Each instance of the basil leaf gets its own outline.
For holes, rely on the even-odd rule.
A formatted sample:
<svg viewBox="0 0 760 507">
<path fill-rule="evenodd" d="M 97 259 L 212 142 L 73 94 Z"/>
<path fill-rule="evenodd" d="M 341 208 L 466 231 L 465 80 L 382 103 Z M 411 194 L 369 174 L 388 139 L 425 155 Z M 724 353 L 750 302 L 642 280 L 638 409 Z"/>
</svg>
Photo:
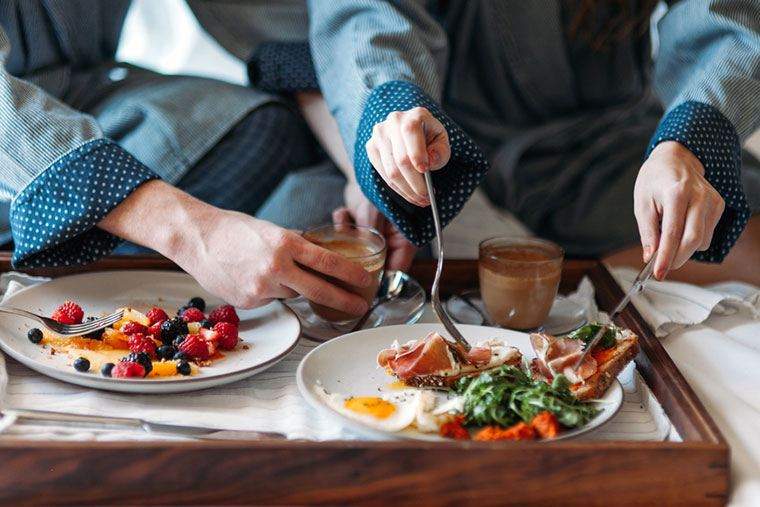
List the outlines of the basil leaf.
<svg viewBox="0 0 760 507">
<path fill-rule="evenodd" d="M 567 337 L 573 339 L 580 339 L 587 345 L 602 327 L 600 324 L 587 324 L 567 335 Z M 616 339 L 617 332 L 614 327 L 610 327 L 605 333 L 597 346 L 604 349 L 614 348 L 618 343 Z"/>
</svg>

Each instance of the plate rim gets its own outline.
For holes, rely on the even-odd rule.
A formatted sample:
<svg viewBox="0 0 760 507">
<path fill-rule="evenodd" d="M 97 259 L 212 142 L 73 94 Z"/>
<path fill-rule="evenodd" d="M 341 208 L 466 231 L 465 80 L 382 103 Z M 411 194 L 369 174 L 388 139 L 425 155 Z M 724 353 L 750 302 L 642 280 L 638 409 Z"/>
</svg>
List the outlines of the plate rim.
<svg viewBox="0 0 760 507">
<path fill-rule="evenodd" d="M 344 427 L 360 435 L 371 435 L 375 438 L 387 440 L 408 440 L 422 442 L 447 442 L 440 438 L 422 438 L 404 431 L 394 432 L 386 432 L 374 429 L 362 424 L 343 415 L 320 402 L 310 387 L 306 386 L 303 376 L 304 366 L 312 355 L 317 353 L 322 346 L 327 347 L 330 342 L 346 338 L 359 333 L 381 329 L 391 330 L 396 327 L 425 326 L 440 326 L 440 324 L 432 323 L 416 323 L 414 324 L 398 325 L 377 327 L 345 334 L 319 344 L 306 354 L 299 363 L 296 372 L 296 384 L 301 395 L 310 406 L 319 412 L 328 414 L 339 419 Z M 620 402 L 605 421 L 596 426 L 587 429 L 578 433 L 568 434 L 551 439 L 536 441 L 541 444 L 573 439 L 597 430 L 604 426 L 616 416 L 622 408 L 624 401 L 624 389 L 616 376 L 613 383 L 620 391 Z M 518 331 L 488 326 L 482 326 L 470 324 L 458 324 L 458 326 L 493 329 L 521 334 L 527 334 Z"/>
<path fill-rule="evenodd" d="M 43 375 L 56 380 L 90 388 L 103 388 L 107 390 L 107 386 L 118 386 L 122 387 L 135 386 L 155 386 L 155 394 L 169 393 L 158 386 L 166 386 L 165 389 L 179 388 L 185 386 L 196 386 L 202 383 L 212 383 L 211 387 L 218 384 L 214 383 L 239 375 L 240 379 L 245 378 L 265 369 L 280 361 L 290 354 L 297 345 L 301 337 L 302 325 L 296 313 L 280 300 L 275 299 L 266 305 L 273 304 L 285 309 L 295 321 L 297 332 L 294 339 L 283 352 L 265 362 L 239 370 L 216 374 L 206 377 L 194 376 L 156 380 L 144 378 L 136 379 L 116 379 L 79 372 L 67 372 L 55 367 L 44 364 L 11 348 L 0 334 L 0 349 L 17 361 L 27 367 Z M 9 296 L 10 300 L 32 289 L 39 288 L 62 279 L 96 276 L 100 275 L 137 274 L 153 274 L 168 275 L 191 280 L 194 283 L 199 284 L 193 277 L 184 271 L 162 270 L 123 270 L 115 270 L 93 271 L 66 275 L 58 277 L 20 289 Z M 83 379 L 83 382 L 76 382 L 70 379 L 66 380 L 53 375 L 48 371 Z M 142 394 L 148 392 L 144 391 L 119 390 L 122 392 L 131 392 Z M 7 299 L 0 302 L 0 307 L 7 306 Z M 102 386 L 95 387 L 85 384 L 85 380 L 89 384 L 102 384 Z"/>
</svg>

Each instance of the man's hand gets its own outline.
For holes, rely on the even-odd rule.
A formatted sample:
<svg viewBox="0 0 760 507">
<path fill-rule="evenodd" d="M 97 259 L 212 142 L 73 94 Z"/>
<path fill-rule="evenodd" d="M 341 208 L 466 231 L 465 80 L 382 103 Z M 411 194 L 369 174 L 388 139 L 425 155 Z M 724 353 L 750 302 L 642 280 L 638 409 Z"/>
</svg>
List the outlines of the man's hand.
<svg viewBox="0 0 760 507">
<path fill-rule="evenodd" d="M 348 183 L 344 191 L 345 207 L 336 209 L 333 213 L 333 222 L 338 223 L 353 223 L 357 225 L 373 227 L 385 236 L 387 248 L 387 258 L 386 265 L 388 269 L 396 269 L 404 271 L 410 267 L 417 249 L 412 243 L 408 241 L 394 225 L 384 217 L 364 195 L 356 183 Z"/>
<path fill-rule="evenodd" d="M 424 207 L 430 204 L 423 175 L 427 171 L 441 169 L 448 163 L 451 153 L 448 135 L 443 125 L 425 108 L 419 107 L 407 111 L 390 113 L 386 120 L 375 125 L 371 136 L 365 146 L 369 160 L 383 179 L 392 189 L 411 203 Z"/>
<path fill-rule="evenodd" d="M 262 305 L 276 298 L 289 298 L 300 294 L 315 302 L 360 316 L 369 308 L 364 299 L 324 280 L 318 273 L 339 279 L 351 285 L 366 287 L 372 283 L 369 273 L 359 265 L 338 254 L 310 243 L 296 233 L 240 213 L 219 209 L 204 203 L 161 181 L 151 181 L 141 186 L 106 217 L 99 225 L 103 229 L 131 241 L 154 249 L 171 259 L 196 279 L 205 289 L 233 305 L 244 308 Z M 160 227 L 156 227 L 156 217 L 160 217 Z"/>
<path fill-rule="evenodd" d="M 725 205 L 720 195 L 704 177 L 704 169 L 701 163 L 687 148 L 676 142 L 669 141 L 657 145 L 641 168 L 634 188 L 634 208 L 642 243 L 645 263 L 657 251 L 654 274 L 657 279 L 663 279 L 669 270 L 681 267 L 695 252 L 709 248 L 715 228 L 723 212 Z"/>
</svg>

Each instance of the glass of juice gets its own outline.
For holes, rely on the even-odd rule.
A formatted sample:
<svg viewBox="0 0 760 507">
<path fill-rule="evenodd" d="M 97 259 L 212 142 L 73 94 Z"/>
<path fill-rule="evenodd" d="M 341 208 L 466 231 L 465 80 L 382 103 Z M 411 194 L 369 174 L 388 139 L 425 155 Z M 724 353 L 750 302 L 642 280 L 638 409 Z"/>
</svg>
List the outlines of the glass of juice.
<svg viewBox="0 0 760 507">
<path fill-rule="evenodd" d="M 481 242 L 479 246 L 479 280 L 481 296 L 488 315 L 492 322 L 502 327 L 525 330 L 537 328 L 547 319 L 557 293 L 561 275 L 564 251 L 557 245 L 546 240 L 522 238 L 494 237 Z"/>
<path fill-rule="evenodd" d="M 375 297 L 383 275 L 386 256 L 386 244 L 382 235 L 373 228 L 358 226 L 350 224 L 331 224 L 317 227 L 304 232 L 303 237 L 309 241 L 322 247 L 340 254 L 354 262 L 359 264 L 372 275 L 373 283 L 367 287 L 357 287 L 320 273 L 316 273 L 331 283 L 348 291 L 361 296 L 371 305 Z M 355 320 L 360 317 L 309 301 L 312 310 L 323 319 L 337 325 L 346 324 Z"/>
</svg>

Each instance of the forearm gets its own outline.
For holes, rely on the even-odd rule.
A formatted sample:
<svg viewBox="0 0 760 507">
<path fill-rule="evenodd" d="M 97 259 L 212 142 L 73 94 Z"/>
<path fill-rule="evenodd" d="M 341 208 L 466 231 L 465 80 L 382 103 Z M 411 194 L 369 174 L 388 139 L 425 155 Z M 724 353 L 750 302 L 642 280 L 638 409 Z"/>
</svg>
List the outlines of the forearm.
<svg viewBox="0 0 760 507">
<path fill-rule="evenodd" d="M 114 235 L 154 250 L 182 265 L 191 255 L 192 249 L 201 244 L 200 240 L 208 230 L 212 218 L 217 209 L 160 180 L 152 180 L 140 186 L 98 223 L 98 227 Z"/>
<path fill-rule="evenodd" d="M 310 128 L 322 146 L 351 184 L 356 182 L 353 166 L 350 160 L 339 131 L 338 125 L 328 108 L 326 103 L 320 92 L 299 92 L 294 96 L 301 112 Z"/>
</svg>

